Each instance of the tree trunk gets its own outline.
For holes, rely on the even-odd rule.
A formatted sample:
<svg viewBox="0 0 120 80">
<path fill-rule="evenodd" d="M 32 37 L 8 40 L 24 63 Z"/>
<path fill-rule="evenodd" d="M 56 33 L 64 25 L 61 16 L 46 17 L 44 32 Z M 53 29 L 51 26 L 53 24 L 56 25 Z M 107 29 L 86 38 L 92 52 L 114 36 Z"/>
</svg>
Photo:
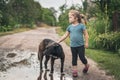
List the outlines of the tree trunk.
<svg viewBox="0 0 120 80">
<path fill-rule="evenodd" d="M 113 13 L 113 17 L 112 21 L 113 23 L 113 27 L 114 31 L 118 31 L 119 27 L 120 27 L 119 22 L 119 18 L 120 12 L 116 11 Z"/>
</svg>

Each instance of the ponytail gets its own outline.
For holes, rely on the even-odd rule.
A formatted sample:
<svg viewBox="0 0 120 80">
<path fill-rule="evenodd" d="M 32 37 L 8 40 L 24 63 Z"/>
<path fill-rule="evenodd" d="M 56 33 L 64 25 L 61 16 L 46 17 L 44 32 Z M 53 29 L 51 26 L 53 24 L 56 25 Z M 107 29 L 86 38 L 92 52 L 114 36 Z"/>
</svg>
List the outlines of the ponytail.
<svg viewBox="0 0 120 80">
<path fill-rule="evenodd" d="M 80 14 L 76 14 L 77 19 L 78 17 L 78 22 L 81 23 L 81 18 Z"/>
<path fill-rule="evenodd" d="M 80 14 L 81 18 L 81 23 L 85 24 L 86 25 L 87 25 L 87 21 L 85 15 L 84 14 Z"/>
</svg>

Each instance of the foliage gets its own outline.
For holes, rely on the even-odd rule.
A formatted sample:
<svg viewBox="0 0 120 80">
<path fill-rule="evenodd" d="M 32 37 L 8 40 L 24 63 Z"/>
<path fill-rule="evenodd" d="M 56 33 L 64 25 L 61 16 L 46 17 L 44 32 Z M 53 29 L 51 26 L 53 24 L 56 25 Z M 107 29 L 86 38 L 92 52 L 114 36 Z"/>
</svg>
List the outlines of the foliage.
<svg viewBox="0 0 120 80">
<path fill-rule="evenodd" d="M 53 13 L 50 9 L 46 8 L 42 8 L 42 19 L 41 17 L 42 22 L 44 22 L 52 26 L 55 25 L 56 21 L 56 19 Z"/>
<path fill-rule="evenodd" d="M 120 50 L 120 32 L 110 32 L 106 33 L 98 35 L 98 38 L 97 36 L 95 40 L 96 42 L 96 47 L 101 48 L 112 51 L 118 51 L 119 48 Z"/>
<path fill-rule="evenodd" d="M 97 9 L 95 12 L 96 13 L 102 14 L 100 16 L 96 16 L 96 17 L 100 17 L 104 18 L 107 22 L 108 25 L 106 26 L 110 28 L 108 29 L 112 29 L 110 30 L 113 31 L 116 24 L 119 24 L 117 26 L 119 30 L 120 28 L 119 29 L 120 24 L 119 23 L 120 17 L 116 15 L 116 13 L 120 13 L 120 1 L 118 0 L 94 0 L 93 3 L 94 7 L 98 8 Z M 118 31 L 117 29 L 116 31 Z M 116 16 L 118 17 L 115 17 Z"/>
<path fill-rule="evenodd" d="M 118 43 L 119 45 L 119 42 L 115 42 L 117 37 L 119 37 L 118 35 L 116 38 L 112 38 L 112 39 L 113 41 L 110 41 L 109 41 L 109 38 L 111 39 L 110 37 L 107 38 L 107 40 L 105 37 L 110 36 L 111 36 L 112 33 L 115 34 L 113 35 L 120 34 L 116 32 L 116 34 L 113 33 L 113 32 L 110 32 L 114 30 L 114 22 L 118 22 L 114 20 L 117 20 L 117 19 L 113 20 L 114 14 L 117 10 L 118 13 L 120 10 L 120 1 L 118 0 L 94 0 L 93 4 L 92 2 L 93 6 L 89 6 L 88 4 L 88 7 L 90 7 L 88 11 L 87 9 L 88 17 L 89 18 L 94 17 L 95 19 L 92 23 L 91 21 L 87 23 L 89 24 L 88 26 L 88 28 L 89 26 L 88 31 L 90 36 L 89 40 L 90 46 L 90 48 L 102 48 L 102 49 L 104 48 L 108 50 L 117 51 L 118 49 L 118 45 L 116 45 Z M 107 36 L 103 37 L 101 37 L 105 39 L 99 39 L 100 38 L 99 36 L 104 34 L 107 34 Z M 101 41 L 97 41 L 94 39 L 98 39 Z M 116 18 L 118 18 L 119 21 L 120 20 L 119 16 Z M 114 43 L 113 45 L 109 43 L 112 43 L 110 42 Z M 90 26 L 94 26 L 93 27 L 89 27 Z M 104 42 L 104 46 L 103 44 Z M 117 48 L 115 47 L 117 46 Z"/>
<path fill-rule="evenodd" d="M 90 20 L 87 25 L 87 29 L 89 34 L 89 48 L 96 48 L 97 45 L 94 43 L 96 43 L 95 38 L 99 36 L 97 35 L 103 34 L 109 31 L 108 27 L 105 25 L 107 25 L 107 21 L 103 18 L 103 19 L 92 18 L 95 20 Z"/>
<path fill-rule="evenodd" d="M 27 28 L 23 27 L 21 28 L 17 28 L 11 31 L 4 32 L 0 32 L 0 36 L 3 36 L 12 34 L 22 32 L 26 31 L 31 30 L 31 28 Z"/>
<path fill-rule="evenodd" d="M 101 19 L 96 19 L 93 25 L 97 33 L 98 34 L 102 34 L 108 31 L 109 30 L 107 26 L 107 20 L 103 18 Z"/>
<path fill-rule="evenodd" d="M 19 24 L 29 24 L 35 21 L 36 17 L 40 16 L 37 14 L 36 13 L 40 12 L 36 10 L 36 7 L 37 3 L 32 0 L 21 0 L 23 1 L 19 0 L 13 0 L 11 1 L 7 4 L 8 9 L 8 13 L 11 14 L 7 17 L 11 17 L 10 20 L 10 24 L 12 22 L 16 24 L 16 23 Z M 39 7 L 40 9 L 42 8 L 40 7 Z"/>
<path fill-rule="evenodd" d="M 50 25 L 55 25 L 56 23 L 56 19 L 53 11 L 54 9 L 53 7 L 52 10 L 51 10 L 47 8 L 43 8 L 39 3 L 34 1 L 35 0 L 0 0 L 0 33 L 1 31 L 3 32 L 10 31 L 16 28 L 20 28 L 22 27 L 20 26 L 24 27 L 32 28 L 34 24 L 38 22 L 40 23 L 44 22 Z M 21 25 L 19 26 L 17 25 Z"/>
<path fill-rule="evenodd" d="M 83 8 L 86 13 L 88 6 L 87 0 L 85 0 L 83 3 Z"/>
<path fill-rule="evenodd" d="M 118 54 L 120 57 L 120 47 L 118 50 Z"/>
<path fill-rule="evenodd" d="M 69 24 L 68 19 L 68 14 L 67 10 L 64 14 L 59 16 L 59 26 L 61 26 L 64 31 L 65 31 Z"/>
<path fill-rule="evenodd" d="M 96 28 L 95 23 L 95 21 L 92 21 L 87 24 L 87 29 L 89 36 L 89 48 L 95 48 L 95 38 L 97 35 L 96 29 L 94 28 Z"/>
</svg>

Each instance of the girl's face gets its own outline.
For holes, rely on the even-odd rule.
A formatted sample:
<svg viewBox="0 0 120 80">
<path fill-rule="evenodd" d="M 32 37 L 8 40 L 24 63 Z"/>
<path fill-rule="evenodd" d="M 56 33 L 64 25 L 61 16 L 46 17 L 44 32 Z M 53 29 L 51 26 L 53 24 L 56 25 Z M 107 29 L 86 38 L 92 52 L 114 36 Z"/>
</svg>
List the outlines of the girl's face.
<svg viewBox="0 0 120 80">
<path fill-rule="evenodd" d="M 69 13 L 68 17 L 69 15 L 69 23 L 73 23 L 77 21 L 77 17 L 76 19 L 75 16 L 74 17 L 72 13 Z"/>
</svg>

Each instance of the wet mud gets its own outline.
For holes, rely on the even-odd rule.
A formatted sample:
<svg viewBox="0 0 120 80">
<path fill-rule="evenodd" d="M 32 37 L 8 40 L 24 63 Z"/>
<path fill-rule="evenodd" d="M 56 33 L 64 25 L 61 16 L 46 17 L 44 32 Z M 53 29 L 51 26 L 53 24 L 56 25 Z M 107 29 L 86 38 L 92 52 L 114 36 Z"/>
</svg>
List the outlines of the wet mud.
<svg viewBox="0 0 120 80">
<path fill-rule="evenodd" d="M 38 59 L 37 58 L 37 53 L 35 52 L 26 51 L 14 50 L 8 52 L 4 50 L 4 52 L 2 51 L 0 52 L 3 57 L 0 58 L 0 80 L 72 80 L 72 79 L 69 75 L 65 74 L 67 75 L 60 75 L 62 74 L 58 73 L 59 71 L 57 72 L 56 68 L 54 72 L 51 76 L 50 74 L 50 71 L 44 70 L 42 71 L 44 72 L 40 72 L 39 63 Z M 24 55 L 24 59 L 23 57 Z M 48 65 L 49 67 L 49 64 Z"/>
</svg>

